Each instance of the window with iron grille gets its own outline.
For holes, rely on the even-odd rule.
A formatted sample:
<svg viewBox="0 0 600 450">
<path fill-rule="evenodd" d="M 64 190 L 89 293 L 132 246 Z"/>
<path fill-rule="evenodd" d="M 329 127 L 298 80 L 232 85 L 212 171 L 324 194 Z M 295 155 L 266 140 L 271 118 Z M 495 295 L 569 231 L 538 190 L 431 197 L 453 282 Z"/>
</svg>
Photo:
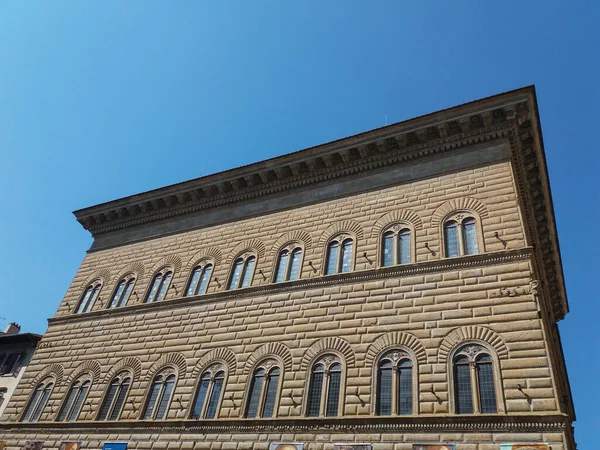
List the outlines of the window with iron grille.
<svg viewBox="0 0 600 450">
<path fill-rule="evenodd" d="M 332 417 L 340 415 L 340 394 L 342 382 L 342 367 L 340 358 L 336 355 L 328 354 L 321 357 L 314 362 L 310 370 L 310 379 L 307 398 L 306 413 L 307 417 L 316 417 L 323 416 Z"/>
<path fill-rule="evenodd" d="M 169 408 L 176 382 L 176 375 L 172 369 L 166 369 L 157 375 L 154 379 L 148 395 L 142 419 L 145 420 L 162 420 L 166 418 L 168 413 Z"/>
<path fill-rule="evenodd" d="M 220 364 L 213 364 L 202 373 L 196 392 L 191 418 L 196 419 L 204 418 L 205 419 L 212 419 L 216 417 L 222 394 L 225 381 L 225 372 L 224 367 Z"/>
<path fill-rule="evenodd" d="M 102 286 L 100 282 L 96 281 L 87 286 L 80 300 L 76 309 L 76 313 L 85 313 L 91 311 L 96 300 L 97 299 Z"/>
<path fill-rule="evenodd" d="M 44 410 L 54 386 L 54 380 L 49 378 L 38 384 L 31 396 L 22 419 L 23 422 L 37 422 Z"/>
<path fill-rule="evenodd" d="M 146 303 L 159 302 L 165 299 L 173 276 L 173 270 L 169 267 L 165 267 L 156 273 L 153 278 L 152 282 L 145 301 Z"/>
<path fill-rule="evenodd" d="M 203 261 L 195 266 L 191 273 L 190 278 L 186 291 L 185 296 L 190 296 L 205 294 L 213 271 L 213 264 L 209 261 Z"/>
<path fill-rule="evenodd" d="M 120 280 L 108 306 L 110 308 L 125 306 L 133 290 L 134 285 L 136 280 L 134 275 L 129 275 Z"/>
<path fill-rule="evenodd" d="M 132 379 L 129 373 L 123 372 L 119 374 L 112 380 L 106 393 L 99 413 L 98 420 L 104 421 L 107 420 L 113 421 L 118 419 L 120 415 L 128 394 Z"/>
<path fill-rule="evenodd" d="M 235 259 L 227 288 L 229 290 L 241 288 L 245 288 L 251 285 L 257 260 L 256 255 L 248 252 Z"/>
<path fill-rule="evenodd" d="M 382 240 L 382 253 L 381 262 L 382 266 L 390 266 L 400 264 L 407 264 L 411 262 L 411 230 L 405 224 L 395 224 L 386 228 Z"/>
<path fill-rule="evenodd" d="M 282 249 L 279 254 L 275 274 L 274 282 L 292 281 L 298 279 L 301 271 L 302 249 L 298 244 L 293 243 Z"/>
<path fill-rule="evenodd" d="M 281 373 L 279 368 L 275 365 L 275 361 L 271 360 L 264 360 L 254 371 L 250 383 L 247 402 L 244 417 L 249 418 L 255 418 L 259 417 L 266 418 L 276 417 Z"/>
<path fill-rule="evenodd" d="M 447 217 L 444 223 L 444 251 L 446 257 L 453 257 L 476 254 L 480 253 L 479 251 L 477 221 L 469 212 L 457 212 Z"/>
<path fill-rule="evenodd" d="M 350 272 L 353 266 L 353 251 L 354 241 L 351 236 L 344 234 L 339 234 L 328 243 L 325 266 L 325 273 L 326 275 L 339 273 Z"/>
<path fill-rule="evenodd" d="M 91 385 L 91 380 L 83 378 L 75 381 L 71 386 L 64 400 L 57 419 L 59 421 L 73 421 L 77 420 L 83 406 Z"/>
</svg>

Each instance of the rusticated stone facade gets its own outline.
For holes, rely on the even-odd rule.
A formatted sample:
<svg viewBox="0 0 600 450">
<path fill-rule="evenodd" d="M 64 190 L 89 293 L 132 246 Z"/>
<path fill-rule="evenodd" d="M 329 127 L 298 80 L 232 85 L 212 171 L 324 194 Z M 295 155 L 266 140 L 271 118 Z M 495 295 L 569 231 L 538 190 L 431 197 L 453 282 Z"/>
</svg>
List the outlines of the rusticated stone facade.
<svg viewBox="0 0 600 450">
<path fill-rule="evenodd" d="M 58 448 L 62 441 L 82 441 L 82 448 L 99 449 L 104 442 L 127 442 L 130 449 L 267 449 L 270 442 L 303 442 L 305 449 L 332 450 L 335 443 L 366 442 L 375 450 L 410 450 L 414 444 L 454 444 L 457 450 L 498 450 L 503 443 L 547 443 L 552 450 L 575 449 L 571 425 L 574 414 L 556 323 L 568 312 L 533 88 L 525 88 L 268 161 L 89 208 L 74 213 L 95 239 L 48 329 L 0 424 L 0 432 L 10 448 L 21 448 L 28 439 L 44 441 L 43 448 Z M 496 412 L 460 414 L 454 368 L 458 350 L 469 344 L 491 356 Z M 392 350 L 412 361 L 412 414 L 379 415 L 378 361 Z M 339 411 L 308 418 L 311 370 L 325 354 L 341 365 Z M 280 371 L 271 418 L 245 418 L 256 369 L 274 366 Z M 214 365 L 225 377 L 214 418 L 191 419 L 201 376 Z M 450 258 L 443 227 L 451 220 L 458 221 L 473 218 L 477 253 Z M 143 420 L 152 384 L 165 368 L 176 379 L 163 420 Z M 410 262 L 383 267 L 383 233 L 395 225 L 410 232 Z M 353 241 L 349 272 L 325 275 L 327 246 L 337 235 Z M 116 420 L 100 420 L 111 382 L 123 372 L 131 378 L 131 386 Z M 274 283 L 280 251 L 291 243 L 302 250 L 297 280 Z M 254 257 L 256 262 L 249 287 L 228 290 L 234 264 L 241 257 Z M 90 389 L 72 422 L 60 417 L 76 381 L 86 380 Z M 193 269 L 202 261 L 213 266 L 205 294 L 185 296 Z M 155 275 L 173 274 L 163 301 L 146 303 Z M 44 384 L 53 386 L 35 421 L 28 414 L 35 390 Z M 110 307 L 122 280 L 134 280 L 125 306 Z M 99 294 L 85 312 L 78 313 L 86 288 L 98 286 Z"/>
</svg>

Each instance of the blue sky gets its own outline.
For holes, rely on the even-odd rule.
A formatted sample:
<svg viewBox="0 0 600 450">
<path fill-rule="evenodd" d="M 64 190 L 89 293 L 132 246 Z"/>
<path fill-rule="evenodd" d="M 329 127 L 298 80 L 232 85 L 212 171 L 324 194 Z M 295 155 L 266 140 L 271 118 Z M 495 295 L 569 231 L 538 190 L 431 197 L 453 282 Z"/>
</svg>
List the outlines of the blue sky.
<svg viewBox="0 0 600 450">
<path fill-rule="evenodd" d="M 0 264 L 3 282 L 0 297 L 0 327 L 17 320 L 25 331 L 43 333 L 92 240 L 70 213 L 76 209 L 293 151 L 384 125 L 409 118 L 526 85 L 536 84 L 571 311 L 560 326 L 578 416 L 576 435 L 581 449 L 597 448 L 600 395 L 597 386 L 600 358 L 597 319 L 600 315 L 599 297 L 591 282 L 598 276 L 598 231 L 599 208 L 597 131 L 600 126 L 600 24 L 600 3 L 594 2 L 404 2 L 298 1 L 156 2 L 152 1 L 104 2 L 3 2 L 0 8 Z"/>
</svg>

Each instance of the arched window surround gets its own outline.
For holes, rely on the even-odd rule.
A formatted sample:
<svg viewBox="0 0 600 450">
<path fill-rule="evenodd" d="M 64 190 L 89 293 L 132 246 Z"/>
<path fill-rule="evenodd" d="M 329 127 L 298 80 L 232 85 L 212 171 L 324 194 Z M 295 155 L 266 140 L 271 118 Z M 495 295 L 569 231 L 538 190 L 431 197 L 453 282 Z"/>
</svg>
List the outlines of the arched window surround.
<svg viewBox="0 0 600 450">
<path fill-rule="evenodd" d="M 100 294 L 103 286 L 103 283 L 101 279 L 97 279 L 87 284 L 75 308 L 74 313 L 78 314 L 90 312 L 92 311 L 96 302 L 100 298 Z"/>
<path fill-rule="evenodd" d="M 440 222 L 440 231 L 439 229 L 442 256 L 446 258 L 448 257 L 445 229 L 447 223 L 454 221 L 457 225 L 458 256 L 466 256 L 466 246 L 463 233 L 463 222 L 468 219 L 473 219 L 475 222 L 475 227 L 477 238 L 477 243 L 478 249 L 477 254 L 485 253 L 485 246 L 481 218 L 475 211 L 469 210 L 456 210 L 445 216 Z"/>
<path fill-rule="evenodd" d="M 337 414 L 328 417 L 340 417 L 344 415 L 346 385 L 347 371 L 347 364 L 344 355 L 334 350 L 328 349 L 313 357 L 307 366 L 306 373 L 305 388 L 303 393 L 302 406 L 302 412 L 303 416 L 308 417 L 308 412 L 309 406 L 313 368 L 318 365 L 323 365 L 325 373 L 318 417 L 327 417 L 327 404 L 330 384 L 329 383 L 330 370 L 333 365 L 337 364 L 341 366 L 341 370 L 338 405 Z"/>
<path fill-rule="evenodd" d="M 396 221 L 389 224 L 383 228 L 379 236 L 379 240 L 378 244 L 379 254 L 378 263 L 379 267 L 387 267 L 401 264 L 397 254 L 397 243 L 398 235 L 404 230 L 408 230 L 410 234 L 410 241 L 409 245 L 410 249 L 410 260 L 407 264 L 416 263 L 416 236 L 415 227 L 412 223 L 405 221 Z M 394 236 L 393 244 L 394 252 L 394 263 L 389 265 L 384 265 L 383 261 L 384 259 L 384 236 L 389 232 L 393 232 Z"/>
<path fill-rule="evenodd" d="M 106 304 L 106 308 L 109 309 L 120 307 L 127 306 L 135 289 L 137 282 L 137 274 L 133 272 L 130 272 L 119 278 L 119 279 L 114 288 L 109 300 Z M 124 283 L 123 288 L 119 293 L 121 283 L 125 282 Z"/>
<path fill-rule="evenodd" d="M 335 234 L 328 239 L 323 252 L 322 267 L 322 275 L 333 275 L 355 271 L 357 248 L 357 238 L 355 234 L 351 232 L 344 231 Z M 342 249 L 343 243 L 348 240 L 352 240 L 352 248 L 350 254 L 350 268 L 345 272 L 342 271 L 343 260 Z M 334 272 L 328 274 L 329 252 L 330 246 L 337 241 L 338 244 L 338 250 L 335 264 L 336 268 Z"/>
<path fill-rule="evenodd" d="M 218 419 L 228 381 L 229 370 L 229 366 L 227 362 L 222 360 L 212 360 L 201 369 L 195 382 L 191 400 L 186 417 L 197 420 L 211 420 L 206 418 L 209 407 L 210 400 L 214 391 L 215 385 L 215 380 L 218 374 L 223 373 L 223 380 L 221 389 L 216 404 L 216 410 L 213 419 Z M 195 413 L 195 406 L 200 387 L 202 383 L 204 375 L 210 373 L 210 383 L 200 410 L 196 418 Z"/>
<path fill-rule="evenodd" d="M 285 373 L 284 362 L 274 355 L 271 355 L 262 359 L 252 367 L 248 374 L 244 394 L 243 408 L 241 410 L 242 417 L 247 419 L 247 413 L 251 394 L 251 390 L 253 383 L 254 374 L 260 369 L 264 370 L 265 377 L 271 374 L 274 369 L 279 369 L 279 377 L 273 408 L 273 412 L 271 418 L 276 418 L 278 415 L 280 400 L 283 387 Z M 263 409 L 265 404 L 266 394 L 266 383 L 263 382 L 261 395 L 260 396 L 256 417 L 249 419 L 258 419 L 263 417 Z"/>
<path fill-rule="evenodd" d="M 174 366 L 169 365 L 158 368 L 150 380 L 143 401 L 143 406 L 140 410 L 139 420 L 168 420 L 171 412 L 171 407 L 176 396 L 175 395 L 179 378 L 179 374 L 177 368 Z M 149 418 L 144 418 L 150 405 L 154 385 L 161 376 L 162 378 L 162 384 L 153 405 Z M 165 408 L 164 417 L 160 419 L 156 417 L 159 413 L 159 409 L 163 401 L 166 401 Z M 166 392 L 168 382 L 173 378 L 174 377 L 172 388 L 170 393 Z"/>
<path fill-rule="evenodd" d="M 280 247 L 275 254 L 272 272 L 273 273 L 272 282 L 276 283 L 299 280 L 302 276 L 303 266 L 306 248 L 304 243 L 295 239 L 294 241 L 290 241 Z M 290 279 L 291 267 L 291 254 L 299 249 L 300 251 L 300 256 L 298 274 L 297 278 L 293 280 Z M 288 259 L 285 269 L 285 276 L 283 280 L 277 281 L 279 269 L 279 265 L 281 254 L 286 251 L 287 251 L 290 256 Z"/>
<path fill-rule="evenodd" d="M 394 367 L 397 367 L 398 363 L 403 360 L 410 360 L 412 367 L 412 415 L 419 415 L 419 363 L 416 355 L 411 348 L 403 346 L 391 346 L 382 350 L 373 361 L 371 383 L 371 414 L 377 416 L 378 414 L 378 394 L 379 390 L 378 379 L 378 374 L 381 361 L 389 358 L 392 362 Z M 392 398 L 392 414 L 389 416 L 399 416 L 396 408 L 397 404 L 396 400 L 398 394 L 395 392 Z"/>
<path fill-rule="evenodd" d="M 163 266 L 152 274 L 144 299 L 144 303 L 153 303 L 159 301 L 164 301 L 167 299 L 175 274 L 175 269 L 169 265 L 167 266 Z M 156 283 L 156 289 L 154 289 L 155 281 L 161 275 L 161 281 Z M 165 282 L 166 276 L 168 279 L 166 283 Z"/>
<path fill-rule="evenodd" d="M 124 410 L 127 403 L 127 400 L 131 392 L 134 380 L 134 377 L 130 370 L 121 370 L 109 379 L 101 400 L 96 417 L 96 420 L 101 421 L 119 420 Z M 115 393 L 111 399 L 108 398 L 111 388 L 116 381 L 118 381 Z M 107 415 L 103 420 L 102 418 L 104 406 L 107 401 L 110 401 L 107 411 Z M 121 402 L 119 397 L 125 386 L 128 388 Z M 111 415 L 116 418 L 111 419 Z"/>
<path fill-rule="evenodd" d="M 232 259 L 226 286 L 226 290 L 233 290 L 242 288 L 251 287 L 253 283 L 254 277 L 258 263 L 258 253 L 252 250 L 245 250 Z M 239 260 L 241 263 L 240 273 L 236 276 L 236 268 Z M 247 285 L 243 287 L 245 279 L 247 281 Z"/>
<path fill-rule="evenodd" d="M 216 264 L 213 258 L 208 257 L 204 257 L 195 262 L 192 266 L 189 274 L 188 279 L 185 285 L 185 289 L 183 293 L 184 296 L 189 296 L 202 295 L 207 293 L 210 286 L 210 282 L 215 272 Z M 188 292 L 192 286 L 194 274 L 198 268 L 200 268 L 201 274 L 201 278 L 199 278 L 196 284 L 195 293 L 188 293 Z M 207 281 L 204 289 L 201 289 L 202 278 L 207 271 L 209 271 Z"/>
<path fill-rule="evenodd" d="M 65 422 L 76 421 L 81 414 L 86 403 L 87 398 L 93 386 L 93 375 L 88 373 L 85 374 L 80 376 L 70 384 L 64 396 L 57 414 L 56 420 Z M 73 390 L 73 398 L 70 397 Z M 64 417 L 62 417 L 64 412 Z"/>
<path fill-rule="evenodd" d="M 21 415 L 20 422 L 38 422 L 43 416 L 49 414 L 45 411 L 48 406 L 52 394 L 57 384 L 56 379 L 52 376 L 45 378 L 38 383 L 32 391 Z"/>
<path fill-rule="evenodd" d="M 466 340 L 459 343 L 450 351 L 447 361 L 448 387 L 448 393 L 450 409 L 451 413 L 458 414 L 455 395 L 455 390 L 454 361 L 457 355 L 462 354 L 461 350 L 468 346 L 477 346 L 482 348 L 478 351 L 474 352 L 470 356 L 473 360 L 482 353 L 489 355 L 492 359 L 493 369 L 494 385 L 496 397 L 497 414 L 502 414 L 506 412 L 503 384 L 501 375 L 500 362 L 496 352 L 488 343 L 478 340 Z M 478 389 L 472 389 L 474 415 L 483 414 L 479 411 L 480 407 L 479 404 Z M 475 378 L 471 375 L 472 385 L 475 383 Z"/>
</svg>

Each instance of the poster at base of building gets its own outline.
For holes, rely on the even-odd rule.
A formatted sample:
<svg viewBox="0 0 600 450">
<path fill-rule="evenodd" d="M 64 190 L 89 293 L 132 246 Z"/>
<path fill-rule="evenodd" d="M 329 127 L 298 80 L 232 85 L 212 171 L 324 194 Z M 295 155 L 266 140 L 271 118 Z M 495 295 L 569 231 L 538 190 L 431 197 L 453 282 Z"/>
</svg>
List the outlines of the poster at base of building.
<svg viewBox="0 0 600 450">
<path fill-rule="evenodd" d="M 40 441 L 28 440 L 22 448 L 24 450 L 42 450 L 44 441 Z"/>
<path fill-rule="evenodd" d="M 59 445 L 59 450 L 79 450 L 81 446 L 81 441 L 64 441 Z"/>
<path fill-rule="evenodd" d="M 105 442 L 103 445 L 102 450 L 127 450 L 127 443 L 121 442 Z"/>
<path fill-rule="evenodd" d="M 455 445 L 453 444 L 413 444 L 413 450 L 455 450 Z"/>
<path fill-rule="evenodd" d="M 367 443 L 336 443 L 338 444 L 334 444 L 334 450 L 371 450 L 372 448 L 371 444 Z"/>
<path fill-rule="evenodd" d="M 549 445 L 544 443 L 523 443 L 519 444 L 515 443 L 508 443 L 506 444 L 500 444 L 500 450 L 550 450 Z"/>
<path fill-rule="evenodd" d="M 291 442 L 271 442 L 270 445 L 270 450 L 303 450 L 303 443 Z"/>
</svg>

